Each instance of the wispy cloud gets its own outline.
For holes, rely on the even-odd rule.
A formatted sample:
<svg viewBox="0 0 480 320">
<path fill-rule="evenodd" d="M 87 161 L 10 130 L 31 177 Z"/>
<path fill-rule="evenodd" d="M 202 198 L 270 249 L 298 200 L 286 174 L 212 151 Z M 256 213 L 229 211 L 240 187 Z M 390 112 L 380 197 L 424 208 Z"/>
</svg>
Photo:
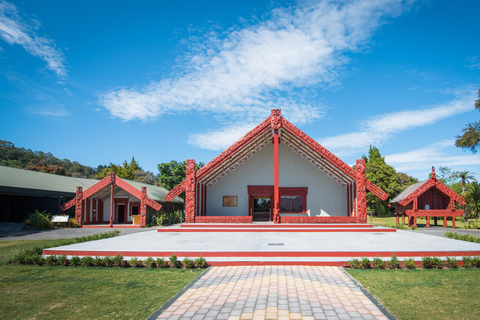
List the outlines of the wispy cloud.
<svg viewBox="0 0 480 320">
<path fill-rule="evenodd" d="M 67 116 L 70 114 L 66 108 L 62 105 L 56 105 L 58 106 L 40 107 L 33 107 L 29 108 L 29 111 L 34 114 L 37 114 L 49 117 L 62 117 Z"/>
<path fill-rule="evenodd" d="M 459 150 L 452 150 L 455 149 L 453 140 L 443 140 L 422 148 L 394 154 L 386 155 L 385 158 L 386 162 L 394 167 L 398 172 L 407 172 L 410 174 L 418 173 L 417 176 L 422 179 L 426 177 L 430 171 L 431 166 L 448 166 L 455 170 L 460 170 L 474 166 L 480 165 L 480 156 L 471 154 L 453 155 Z"/>
<path fill-rule="evenodd" d="M 28 53 L 41 59 L 47 63 L 47 67 L 58 75 L 63 77 L 67 75 L 64 58 L 62 52 L 58 49 L 53 40 L 37 35 L 40 28 L 40 22 L 36 20 L 21 15 L 15 5 L 2 1 L 0 4 L 0 38 L 11 45 L 17 44 L 22 46 Z"/>
<path fill-rule="evenodd" d="M 466 94 L 464 90 L 456 93 L 457 97 L 452 101 L 442 104 L 424 107 L 412 110 L 406 110 L 378 115 L 372 119 L 362 121 L 358 124 L 361 130 L 355 132 L 324 138 L 319 141 L 322 145 L 329 149 L 335 150 L 344 155 L 353 153 L 365 148 L 372 144 L 377 146 L 389 139 L 396 133 L 414 128 L 432 124 L 440 120 L 448 118 L 455 115 L 474 110 L 474 105 L 475 97 L 474 90 L 468 90 Z"/>
<path fill-rule="evenodd" d="M 467 59 L 468 65 L 467 63 L 466 67 L 473 70 L 477 70 L 480 69 L 480 56 L 475 56 Z"/>
<path fill-rule="evenodd" d="M 144 121 L 154 119 L 166 114 L 176 114 L 180 112 L 204 112 L 222 117 L 224 127 L 217 131 L 191 136 L 190 143 L 203 148 L 222 149 L 232 142 L 225 138 L 222 143 L 212 140 L 226 133 L 232 138 L 240 136 L 240 129 L 244 130 L 255 118 L 268 116 L 269 109 L 281 107 L 283 112 L 292 122 L 299 124 L 321 118 L 325 109 L 309 93 L 309 89 L 327 86 L 339 79 L 339 68 L 347 63 L 346 53 L 359 50 L 367 43 L 371 35 L 386 19 L 397 16 L 409 8 L 415 1 L 387 0 L 370 0 L 337 2 L 325 0 L 321 1 L 305 1 L 294 7 L 274 9 L 263 22 L 237 29 L 221 35 L 206 35 L 193 53 L 187 54 L 175 68 L 176 73 L 159 81 L 133 88 L 119 88 L 100 94 L 99 101 L 113 116 L 125 120 L 139 119 Z"/>
</svg>

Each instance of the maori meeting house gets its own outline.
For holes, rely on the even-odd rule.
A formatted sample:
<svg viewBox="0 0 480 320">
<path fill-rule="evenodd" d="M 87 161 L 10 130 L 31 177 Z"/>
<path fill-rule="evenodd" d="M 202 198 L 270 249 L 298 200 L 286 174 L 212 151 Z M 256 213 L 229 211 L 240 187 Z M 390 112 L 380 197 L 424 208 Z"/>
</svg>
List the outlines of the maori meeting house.
<svg viewBox="0 0 480 320">
<path fill-rule="evenodd" d="M 334 155 L 283 117 L 280 109 L 273 109 L 270 116 L 243 137 L 199 170 L 195 171 L 195 160 L 187 159 L 186 176 L 184 181 L 166 194 L 165 198 L 168 202 L 185 191 L 185 223 L 251 223 L 255 221 L 272 221 L 276 223 L 367 223 L 367 208 L 366 195 L 368 190 L 384 201 L 389 196 L 366 178 L 364 159 L 357 160 L 355 170 Z"/>
</svg>

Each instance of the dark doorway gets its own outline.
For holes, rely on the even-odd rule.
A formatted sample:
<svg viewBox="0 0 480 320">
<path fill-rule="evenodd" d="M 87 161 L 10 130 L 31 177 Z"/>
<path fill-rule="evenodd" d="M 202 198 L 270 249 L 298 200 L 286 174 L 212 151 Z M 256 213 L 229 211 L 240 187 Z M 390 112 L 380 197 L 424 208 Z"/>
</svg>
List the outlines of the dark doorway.
<svg viewBox="0 0 480 320">
<path fill-rule="evenodd" d="M 252 220 L 255 221 L 270 221 L 271 211 L 271 201 L 270 197 L 253 197 L 252 199 L 253 203 L 252 208 L 253 208 L 252 213 Z"/>
<path fill-rule="evenodd" d="M 125 223 L 125 205 L 123 204 L 119 204 L 117 207 L 117 217 L 118 223 Z"/>
</svg>

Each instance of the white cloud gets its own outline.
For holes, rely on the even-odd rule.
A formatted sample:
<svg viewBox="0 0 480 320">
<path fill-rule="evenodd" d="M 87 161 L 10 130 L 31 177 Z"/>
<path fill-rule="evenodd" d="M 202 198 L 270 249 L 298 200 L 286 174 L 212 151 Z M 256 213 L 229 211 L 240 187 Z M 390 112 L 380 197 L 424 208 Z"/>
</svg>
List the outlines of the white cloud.
<svg viewBox="0 0 480 320">
<path fill-rule="evenodd" d="M 36 108 L 30 108 L 31 112 L 35 114 L 39 114 L 44 116 L 57 117 L 62 117 L 67 116 L 70 114 L 69 113 L 64 106 L 58 106 L 60 107 Z"/>
<path fill-rule="evenodd" d="M 192 136 L 189 141 L 196 146 L 211 148 L 223 148 L 232 142 L 221 138 L 222 143 L 215 141 L 207 141 L 209 135 L 216 138 L 223 133 L 235 131 L 236 123 L 251 123 L 252 119 L 265 118 L 269 113 L 269 109 L 282 107 L 282 111 L 293 123 L 300 124 L 323 117 L 323 107 L 310 98 L 307 90 L 313 86 L 329 85 L 338 78 L 338 68 L 348 62 L 344 53 L 357 50 L 367 42 L 372 32 L 388 18 L 397 16 L 410 7 L 414 1 L 388 0 L 369 0 L 336 2 L 326 0 L 322 1 L 305 1 L 295 7 L 279 8 L 272 11 L 268 19 L 257 24 L 232 31 L 220 38 L 206 35 L 191 54 L 184 57 L 182 64 L 174 68 L 178 72 L 171 76 L 144 86 L 129 88 L 119 88 L 100 94 L 99 101 L 113 116 L 125 120 L 139 119 L 144 121 L 154 119 L 166 114 L 176 114 L 180 112 L 204 112 L 221 116 L 228 125 L 218 131 Z M 303 93 L 293 90 L 303 88 Z M 239 136 L 240 130 L 231 136 Z"/>
<path fill-rule="evenodd" d="M 59 76 L 65 76 L 67 75 L 63 54 L 56 46 L 53 40 L 40 36 L 36 34 L 41 24 L 36 20 L 21 17 L 15 5 L 2 1 L 0 4 L 0 38 L 12 45 L 16 44 L 20 45 L 29 53 L 43 60 L 47 63 L 47 68 L 53 71 Z"/>
<path fill-rule="evenodd" d="M 393 134 L 406 130 L 432 124 L 440 120 L 459 114 L 474 110 L 474 105 L 475 97 L 474 90 L 469 90 L 469 93 L 458 92 L 456 99 L 447 103 L 413 110 L 406 110 L 378 115 L 372 119 L 361 121 L 359 125 L 362 129 L 360 131 L 319 139 L 319 142 L 328 149 L 337 150 L 344 155 L 353 153 L 371 145 L 378 145 L 391 138 Z"/>
<path fill-rule="evenodd" d="M 384 156 L 385 160 L 388 164 L 393 166 L 398 172 L 407 172 L 411 174 L 418 172 L 417 176 L 422 179 L 427 176 L 432 166 L 438 167 L 442 166 L 446 166 L 450 167 L 454 170 L 460 170 L 480 165 L 480 156 L 469 153 L 463 153 L 456 148 L 453 140 L 444 140 L 422 148 L 413 150 Z"/>
</svg>

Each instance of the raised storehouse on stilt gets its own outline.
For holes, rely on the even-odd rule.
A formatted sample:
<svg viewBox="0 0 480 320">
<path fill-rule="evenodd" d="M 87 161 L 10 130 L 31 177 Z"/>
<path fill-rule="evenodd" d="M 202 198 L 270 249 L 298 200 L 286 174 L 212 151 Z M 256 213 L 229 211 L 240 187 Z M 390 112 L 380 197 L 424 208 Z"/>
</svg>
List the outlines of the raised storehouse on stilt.
<svg viewBox="0 0 480 320">
<path fill-rule="evenodd" d="M 187 223 L 232 222 L 273 221 L 277 223 L 365 223 L 367 219 L 366 192 L 370 191 L 382 200 L 386 200 L 388 195 L 366 178 L 364 159 L 357 160 L 355 170 L 342 161 L 283 117 L 280 110 L 273 109 L 270 116 L 201 169 L 195 171 L 195 160 L 187 160 L 186 169 L 186 179 L 168 193 L 164 198 L 168 201 L 185 191 L 185 218 Z"/>
<path fill-rule="evenodd" d="M 78 224 L 98 224 L 107 223 L 111 226 L 114 224 L 132 224 L 133 217 L 140 216 L 140 226 L 144 228 L 151 215 L 159 211 L 163 206 L 153 199 L 163 198 L 162 190 L 166 190 L 156 186 L 147 186 L 138 182 L 124 180 L 118 177 L 111 171 L 108 176 L 99 181 L 85 190 L 81 187 L 77 187 L 76 193 L 75 197 L 60 207 L 64 211 L 75 206 L 75 219 Z M 178 204 L 178 209 L 183 209 L 182 199 L 176 198 L 164 205 L 170 206 Z M 176 208 L 169 208 L 166 210 L 170 211 Z"/>
<path fill-rule="evenodd" d="M 437 218 L 443 218 L 443 227 L 447 227 L 447 218 L 451 216 L 454 229 L 455 227 L 455 217 L 459 217 L 463 215 L 464 211 L 455 209 L 455 203 L 465 206 L 465 199 L 446 186 L 440 181 L 436 179 L 434 167 L 432 167 L 432 171 L 431 178 L 425 181 L 419 182 L 408 187 L 402 192 L 390 201 L 390 205 L 394 205 L 396 212 L 396 221 L 398 225 L 400 214 L 404 224 L 406 215 L 409 220 L 409 225 L 417 226 L 417 217 L 426 217 L 426 226 L 430 228 L 430 218 L 433 217 L 437 226 Z"/>
</svg>

